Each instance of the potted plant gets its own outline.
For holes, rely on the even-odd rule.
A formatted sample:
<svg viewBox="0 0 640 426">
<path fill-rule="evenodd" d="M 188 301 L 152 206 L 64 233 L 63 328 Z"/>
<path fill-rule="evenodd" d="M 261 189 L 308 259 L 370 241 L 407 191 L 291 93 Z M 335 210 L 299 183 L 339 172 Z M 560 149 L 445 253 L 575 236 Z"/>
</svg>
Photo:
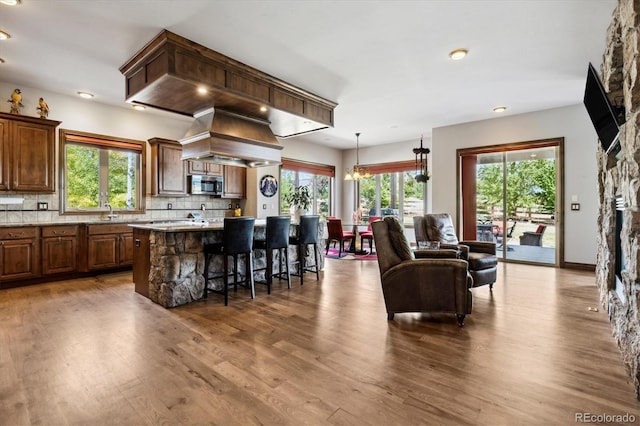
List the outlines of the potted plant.
<svg viewBox="0 0 640 426">
<path fill-rule="evenodd" d="M 289 196 L 287 201 L 289 202 L 291 206 L 295 207 L 295 217 L 298 222 L 301 214 L 308 212 L 311 206 L 312 202 L 312 197 L 309 191 L 309 186 L 299 186 L 294 188 L 293 192 Z"/>
</svg>

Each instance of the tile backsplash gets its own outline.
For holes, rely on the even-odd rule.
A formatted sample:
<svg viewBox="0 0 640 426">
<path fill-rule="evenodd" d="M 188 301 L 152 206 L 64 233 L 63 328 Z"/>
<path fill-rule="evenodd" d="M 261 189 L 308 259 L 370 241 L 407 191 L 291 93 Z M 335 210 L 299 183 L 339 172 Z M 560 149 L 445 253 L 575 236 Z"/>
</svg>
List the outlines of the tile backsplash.
<svg viewBox="0 0 640 426">
<path fill-rule="evenodd" d="M 60 214 L 60 200 L 58 194 L 9 194 L 0 196 L 0 225 L 14 225 L 43 223 L 90 222 L 105 220 L 107 212 L 102 212 L 94 214 Z M 173 220 L 186 219 L 190 212 L 198 211 L 202 213 L 201 204 L 205 204 L 204 219 L 214 219 L 233 215 L 233 211 L 238 205 L 244 209 L 245 200 L 225 199 L 214 198 L 204 195 L 195 195 L 184 197 L 146 197 L 146 210 L 144 214 L 131 214 L 115 211 L 119 216 L 112 221 L 117 222 L 123 222 L 151 220 Z M 46 203 L 47 210 L 38 210 L 40 203 Z"/>
</svg>

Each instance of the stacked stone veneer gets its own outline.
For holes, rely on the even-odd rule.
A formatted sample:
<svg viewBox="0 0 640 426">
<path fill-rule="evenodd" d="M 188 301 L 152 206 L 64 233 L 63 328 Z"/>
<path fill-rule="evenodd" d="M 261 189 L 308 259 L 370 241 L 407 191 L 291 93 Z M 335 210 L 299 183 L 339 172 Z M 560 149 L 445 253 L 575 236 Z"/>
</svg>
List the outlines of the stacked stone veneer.
<svg viewBox="0 0 640 426">
<path fill-rule="evenodd" d="M 173 307 L 188 303 L 202 298 L 204 287 L 204 260 L 203 245 L 222 241 L 222 230 L 176 232 L 150 231 L 150 256 L 151 266 L 149 276 L 149 298 L 155 302 L 165 307 Z M 253 250 L 253 270 L 266 268 L 266 255 L 264 250 Z M 221 275 L 223 270 L 223 256 L 215 255 L 210 265 L 210 276 Z M 238 264 L 238 280 L 242 282 L 245 278 L 244 256 L 240 255 Z M 307 246 L 305 264 L 310 265 L 316 264 L 311 246 Z M 324 241 L 321 237 L 318 244 L 319 256 L 319 265 L 321 270 L 324 266 L 324 258 L 322 252 L 324 245 Z M 290 263 L 296 262 L 298 257 L 296 246 L 289 246 L 288 250 Z M 265 238 L 265 226 L 255 226 L 254 238 Z M 221 289 L 224 281 L 220 277 L 208 286 Z M 264 280 L 264 270 L 254 273 L 254 280 Z M 278 271 L 278 255 L 274 253 L 274 272 Z M 291 273 L 298 273 L 298 263 L 291 266 Z M 324 222 L 319 225 L 319 236 L 324 234 Z M 230 257 L 229 268 L 233 273 L 233 262 Z M 259 284 L 256 284 L 257 294 L 261 294 Z M 292 233 L 296 232 L 297 226 L 293 225 Z M 232 276 L 229 281 L 233 280 Z"/>
<path fill-rule="evenodd" d="M 607 46 L 603 59 L 601 77 L 612 102 L 616 104 L 624 103 L 626 111 L 626 121 L 621 130 L 620 137 L 621 151 L 616 158 L 607 155 L 600 149 L 598 153 L 598 181 L 600 201 L 598 224 L 598 245 L 596 279 L 602 305 L 607 309 L 612 326 L 613 334 L 623 355 L 624 363 L 635 384 L 636 396 L 640 398 L 640 295 L 638 237 L 640 233 L 640 24 L 640 0 L 619 0 L 607 37 Z M 621 234 L 621 244 L 625 267 L 622 273 L 622 299 L 615 291 L 615 253 L 616 197 L 621 197 L 624 205 L 624 220 Z"/>
</svg>

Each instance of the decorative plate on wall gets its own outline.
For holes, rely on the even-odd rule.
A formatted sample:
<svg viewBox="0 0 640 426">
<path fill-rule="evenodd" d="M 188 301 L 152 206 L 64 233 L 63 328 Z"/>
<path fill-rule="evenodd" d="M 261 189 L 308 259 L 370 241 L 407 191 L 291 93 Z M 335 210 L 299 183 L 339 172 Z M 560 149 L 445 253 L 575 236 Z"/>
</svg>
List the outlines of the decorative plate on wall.
<svg viewBox="0 0 640 426">
<path fill-rule="evenodd" d="M 261 178 L 259 185 L 260 191 L 265 197 L 273 197 L 277 193 L 278 187 L 277 181 L 275 177 L 271 175 L 266 175 Z"/>
</svg>

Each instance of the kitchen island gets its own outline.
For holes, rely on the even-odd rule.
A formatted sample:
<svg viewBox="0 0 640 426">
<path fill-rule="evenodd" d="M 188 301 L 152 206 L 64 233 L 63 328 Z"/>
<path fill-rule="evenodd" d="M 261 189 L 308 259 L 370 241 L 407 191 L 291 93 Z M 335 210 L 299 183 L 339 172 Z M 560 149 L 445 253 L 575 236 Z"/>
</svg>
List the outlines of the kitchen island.
<svg viewBox="0 0 640 426">
<path fill-rule="evenodd" d="M 182 305 L 202 298 L 204 287 L 204 263 L 203 245 L 222 241 L 223 220 L 212 222 L 178 221 L 132 224 L 134 244 L 133 277 L 136 292 L 167 308 Z M 253 269 L 264 268 L 267 262 L 264 250 L 256 250 L 253 256 Z M 223 256 L 214 256 L 210 268 L 211 275 L 222 275 L 223 265 Z M 298 254 L 296 246 L 289 246 L 289 257 L 292 273 L 298 272 Z M 266 229 L 266 220 L 255 220 L 254 238 L 264 238 Z M 324 245 L 324 230 L 325 224 L 321 221 L 319 229 L 320 270 L 324 265 L 324 258 L 322 252 Z M 306 250 L 306 264 L 313 264 L 315 261 L 311 245 Z M 242 281 L 245 268 L 241 263 L 239 269 L 238 279 Z M 222 278 L 212 282 L 216 289 L 222 288 Z M 290 233 L 295 236 L 299 225 L 292 223 Z M 264 271 L 256 272 L 255 279 L 264 279 Z M 241 255 L 239 263 L 244 261 Z"/>
</svg>

